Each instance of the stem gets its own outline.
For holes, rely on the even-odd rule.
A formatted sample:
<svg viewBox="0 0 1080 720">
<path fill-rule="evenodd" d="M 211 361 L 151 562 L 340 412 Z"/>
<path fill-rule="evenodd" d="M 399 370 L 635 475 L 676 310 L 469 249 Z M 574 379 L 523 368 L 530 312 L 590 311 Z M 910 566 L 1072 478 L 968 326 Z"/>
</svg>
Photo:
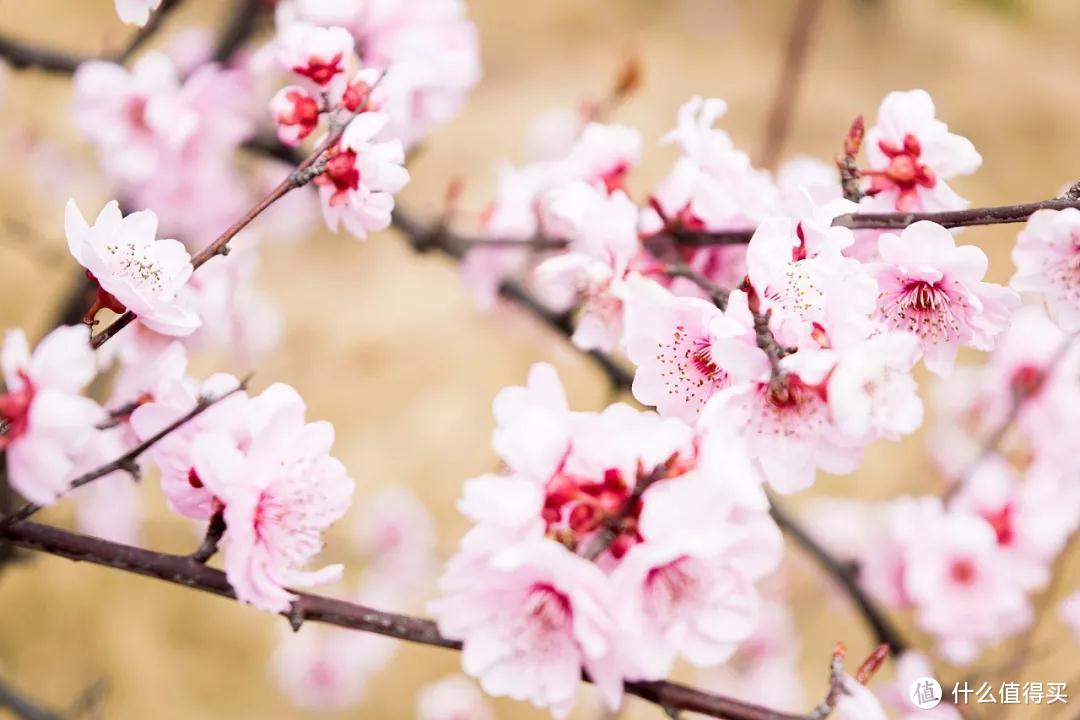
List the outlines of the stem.
<svg viewBox="0 0 1080 720">
<path fill-rule="evenodd" d="M 776 91 L 767 121 L 765 139 L 760 160 L 762 167 L 775 171 L 783 147 L 788 136 L 799 87 L 806 65 L 806 58 L 815 26 L 822 4 L 822 0 L 800 0 L 791 28 Z"/>
<path fill-rule="evenodd" d="M 203 565 L 190 557 L 167 554 L 117 543 L 27 521 L 0 531 L 0 535 L 17 546 L 153 578 L 232 599 L 237 599 L 223 572 Z M 461 650 L 461 643 L 441 635 L 432 620 L 380 611 L 345 601 L 313 594 L 299 593 L 290 610 L 281 613 L 296 625 L 313 621 L 453 650 Z M 807 720 L 808 716 L 785 713 L 667 681 L 626 682 L 625 691 L 659 706 L 730 720 Z"/>
<path fill-rule="evenodd" d="M 204 564 L 215 555 L 218 549 L 218 545 L 227 528 L 222 507 L 214 512 L 209 522 L 205 536 L 199 548 L 191 555 L 193 561 Z"/>
<path fill-rule="evenodd" d="M 770 513 L 778 526 L 809 554 L 840 586 L 855 604 L 860 613 L 872 630 L 877 641 L 888 646 L 894 655 L 900 655 L 910 647 L 899 631 L 879 608 L 874 600 L 868 596 L 858 584 L 856 568 L 852 564 L 842 562 L 834 557 L 789 515 L 785 509 L 776 502 L 775 498 L 770 498 Z"/>
<path fill-rule="evenodd" d="M 11 711 L 12 715 L 20 720 L 62 720 L 60 715 L 45 708 L 21 694 L 6 683 L 0 682 L 0 708 L 5 708 Z"/>
</svg>

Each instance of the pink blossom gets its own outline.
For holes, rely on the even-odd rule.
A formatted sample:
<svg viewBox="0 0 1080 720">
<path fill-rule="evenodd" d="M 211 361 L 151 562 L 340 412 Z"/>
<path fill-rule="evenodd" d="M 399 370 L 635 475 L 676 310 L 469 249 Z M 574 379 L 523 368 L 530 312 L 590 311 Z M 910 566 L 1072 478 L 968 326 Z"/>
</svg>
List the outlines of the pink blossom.
<svg viewBox="0 0 1080 720">
<path fill-rule="evenodd" d="M 335 232 L 342 223 L 348 231 L 360 239 L 366 238 L 368 231 L 384 229 L 389 226 L 394 205 L 394 194 L 401 190 L 409 180 L 409 173 L 404 167 L 404 151 L 399 140 L 377 141 L 377 137 L 387 124 L 388 117 L 382 113 L 365 112 L 356 116 L 345 129 L 339 144 L 329 151 L 326 171 L 314 179 L 319 188 L 324 218 L 328 226 Z"/>
<path fill-rule="evenodd" d="M 221 544 L 225 551 L 225 570 L 229 581 L 241 601 L 271 612 L 285 611 L 295 596 L 285 588 L 290 585 L 311 585 L 331 581 L 340 575 L 340 565 L 307 572 L 300 570 L 322 550 L 322 533 L 348 510 L 355 485 L 340 462 L 329 455 L 334 433 L 329 422 L 305 423 L 303 402 L 289 402 L 273 405 L 261 415 L 253 411 L 252 417 L 261 418 L 251 431 L 250 443 L 241 451 L 228 433 L 206 432 L 195 437 L 190 451 L 197 477 L 223 506 L 227 530 Z"/>
<path fill-rule="evenodd" d="M 309 79 L 318 86 L 325 87 L 339 74 L 345 72 L 345 65 L 353 58 L 354 40 L 346 29 L 338 27 L 319 27 L 305 23 L 292 23 L 279 30 L 277 41 L 277 58 L 284 68 Z"/>
<path fill-rule="evenodd" d="M 624 192 L 618 191 L 609 194 L 580 180 L 548 192 L 544 202 L 545 225 L 554 235 L 570 240 L 569 252 L 547 260 L 537 268 L 537 278 L 543 289 L 558 301 L 580 295 L 582 308 L 572 342 L 583 349 L 612 350 L 622 337 L 622 314 L 625 289 L 623 281 L 639 246 L 637 232 L 637 208 Z"/>
<path fill-rule="evenodd" d="M 940 225 L 927 221 L 919 221 L 905 228 L 900 235 L 884 234 L 879 240 L 880 262 L 871 266 L 879 284 L 878 314 L 882 322 L 894 329 L 913 333 L 919 337 L 927 367 L 935 373 L 944 374 L 952 369 L 959 346 L 970 346 L 982 350 L 992 350 L 996 337 L 1007 327 L 1011 310 L 1020 304 L 1016 293 L 999 285 L 983 282 L 988 263 L 985 253 L 977 247 L 969 245 L 957 247 L 951 233 Z"/>
<path fill-rule="evenodd" d="M 984 518 L 960 512 L 945 512 L 938 501 L 933 522 L 923 522 L 907 531 L 902 538 L 905 554 L 903 587 L 917 609 L 916 618 L 921 628 L 937 637 L 941 654 L 950 662 L 961 664 L 972 662 L 984 646 L 1028 627 L 1032 619 L 1032 611 L 1022 586 L 1003 562 L 994 528 Z"/>
<path fill-rule="evenodd" d="M 236 445 L 246 445 L 250 440 L 248 433 L 246 393 L 240 392 L 218 402 L 153 445 L 147 453 L 159 468 L 161 484 L 169 509 L 194 520 L 208 520 L 221 505 L 221 499 L 216 500 L 213 491 L 206 486 L 195 468 L 195 460 L 192 454 L 193 442 L 199 434 L 211 431 L 231 437 Z M 234 390 L 239 382 L 234 376 L 216 373 L 198 386 L 179 380 L 164 388 L 156 390 L 152 400 L 141 405 L 131 414 L 130 425 L 139 439 L 146 441 L 192 410 L 200 397 L 213 398 Z"/>
<path fill-rule="evenodd" d="M 834 217 L 850 208 L 850 202 L 836 200 L 827 205 L 811 208 L 808 213 L 797 218 L 770 217 L 760 223 L 747 248 L 747 268 L 749 280 L 760 297 L 761 312 L 771 312 L 770 326 L 778 342 L 787 347 L 839 347 L 866 338 L 874 328 L 871 320 L 876 292 L 875 282 L 860 263 L 841 254 L 853 241 L 851 230 L 830 225 Z"/>
<path fill-rule="evenodd" d="M 162 156 L 179 151 L 199 130 L 199 115 L 184 95 L 177 71 L 171 60 L 162 53 L 152 52 L 142 56 L 129 71 L 119 64 L 101 61 L 90 61 L 81 64 L 75 74 L 73 117 L 77 128 L 96 145 L 105 167 L 122 181 L 141 182 L 149 180 L 159 167 Z"/>
<path fill-rule="evenodd" d="M 312 133 L 318 125 L 320 116 L 319 101 L 306 90 L 298 86 L 287 86 L 278 91 L 270 101 L 270 111 L 276 127 L 279 140 L 286 145 L 295 146 Z"/>
<path fill-rule="evenodd" d="M 372 677 L 385 668 L 395 654 L 398 644 L 389 638 L 309 623 L 296 633 L 287 628 L 281 632 L 279 643 L 271 658 L 271 673 L 282 691 L 295 706 L 301 709 L 319 712 L 336 712 L 355 706 L 366 697 Z"/>
<path fill-rule="evenodd" d="M 494 720 L 495 716 L 489 703 L 471 680 L 459 675 L 451 675 L 421 688 L 417 695 L 416 706 L 416 720 Z"/>
<path fill-rule="evenodd" d="M 75 519 L 78 529 L 82 532 L 116 542 L 135 545 L 139 545 L 142 525 L 146 511 L 139 486 L 131 474 L 123 470 L 117 470 L 75 490 L 70 494 L 76 504 Z M 127 428 L 118 427 L 95 433 L 78 455 L 74 474 L 79 475 L 96 469 L 119 458 L 130 449 L 131 444 Z"/>
<path fill-rule="evenodd" d="M 463 641 L 463 671 L 478 679 L 487 694 L 526 700 L 541 708 L 549 708 L 556 717 L 565 717 L 575 702 L 583 668 L 598 686 L 608 708 L 617 709 L 621 701 L 622 689 L 616 634 L 606 593 L 605 575 L 597 566 L 550 540 L 541 539 L 519 544 L 491 556 L 457 555 L 447 566 L 440 583 L 442 595 L 428 606 L 444 636 Z"/>
<path fill-rule="evenodd" d="M 769 370 L 768 358 L 757 345 L 746 294 L 737 290 L 730 293 L 726 309 L 722 312 L 711 302 L 694 297 L 675 296 L 654 282 L 638 277 L 628 279 L 625 340 L 627 354 L 636 367 L 632 393 L 642 403 L 656 407 L 659 413 L 692 422 L 706 401 L 719 390 L 738 382 L 761 379 Z"/>
<path fill-rule="evenodd" d="M 381 107 L 391 119 L 390 134 L 410 146 L 454 117 L 468 92 L 480 78 L 479 44 L 475 27 L 469 19 L 466 4 L 461 0 L 415 0 L 403 3 L 396 0 L 345 0 L 329 3 L 318 0 L 282 0 L 277 7 L 277 23 L 280 32 L 299 20 L 321 25 L 339 25 L 349 30 L 362 50 L 365 64 L 378 70 L 388 70 L 383 86 L 387 95 Z"/>
<path fill-rule="evenodd" d="M 1074 207 L 1061 210 L 1040 210 L 1031 215 L 1023 231 L 1019 233 L 1012 255 L 1017 271 L 1009 283 L 1016 291 L 1037 293 L 1045 300 L 1055 320 L 1066 333 L 1080 330 L 1080 211 Z"/>
<path fill-rule="evenodd" d="M 390 580 L 400 593 L 408 597 L 415 596 L 427 588 L 434 577 L 437 564 L 435 524 L 430 512 L 414 493 L 402 486 L 388 486 L 366 499 L 353 524 L 357 547 L 370 559 L 365 574 L 377 574 Z"/>
<path fill-rule="evenodd" d="M 152 12 L 156 10 L 160 5 L 163 0 L 115 0 L 115 6 L 117 14 L 124 23 L 140 26 L 141 27 L 146 25 Z"/>
<path fill-rule="evenodd" d="M 1050 579 L 1052 562 L 1064 548 L 1069 537 L 1077 528 L 1080 509 L 1080 489 L 1057 472 L 1048 472 L 1046 467 L 1035 466 L 1022 478 L 1000 457 L 993 456 L 981 461 L 954 496 L 950 507 L 982 517 L 994 531 L 999 549 L 998 563 L 1007 569 L 1015 582 L 1028 591 L 1041 587 Z"/>
<path fill-rule="evenodd" d="M 908 333 L 886 332 L 847 348 L 841 353 L 829 376 L 827 387 L 828 402 L 838 428 L 853 439 L 881 436 L 896 440 L 900 435 L 913 433 L 922 423 L 923 409 L 911 371 L 918 359 L 919 345 L 918 338 Z"/>
<path fill-rule="evenodd" d="M 774 205 L 775 190 L 767 173 L 753 168 L 747 155 L 736 148 L 728 133 L 713 127 L 717 119 L 726 113 L 727 105 L 723 100 L 694 97 L 679 108 L 677 127 L 664 136 L 663 142 L 678 144 L 683 153 L 672 170 L 653 192 L 652 202 L 664 220 L 678 222 L 692 229 L 713 230 L 751 226 Z"/>
<path fill-rule="evenodd" d="M 493 446 L 496 452 L 511 469 L 543 484 L 553 475 L 564 461 L 570 445 L 570 413 L 564 391 L 554 368 L 547 364 L 537 363 L 530 368 L 526 387 L 505 387 L 493 400 L 493 412 L 497 426 L 493 436 Z"/>
<path fill-rule="evenodd" d="M 31 355 L 25 334 L 20 329 L 6 332 L 0 359 L 6 391 L 0 395 L 0 449 L 6 453 L 8 478 L 12 486 L 29 501 L 43 505 L 51 504 L 66 490 L 74 477 L 78 456 L 94 436 L 96 424 L 104 420 L 105 414 L 98 404 L 80 395 L 81 390 L 96 376 L 96 367 L 85 328 L 74 326 L 62 326 L 41 340 Z"/>
<path fill-rule="evenodd" d="M 960 209 L 968 204 L 944 182 L 952 177 L 973 173 L 981 164 L 981 158 L 970 141 L 961 136 L 948 132 L 948 126 L 935 118 L 935 107 L 929 94 L 923 90 L 892 92 L 880 104 L 876 125 L 867 131 L 866 143 L 869 168 L 860 171 L 862 175 L 871 178 L 863 208 L 868 210 L 912 212 Z"/>
<path fill-rule="evenodd" d="M 130 309 L 148 327 L 161 334 L 181 336 L 191 334 L 200 324 L 199 316 L 178 302 L 178 293 L 193 272 L 189 254 L 181 242 L 170 239 L 157 240 L 157 217 L 153 212 L 146 210 L 123 216 L 116 201 L 109 202 L 99 214 L 93 226 L 88 225 L 73 200 L 69 200 L 65 212 L 65 229 L 71 254 L 99 285 L 98 303 L 90 311 L 91 318 L 99 306 L 119 312 Z"/>
<path fill-rule="evenodd" d="M 593 122 L 585 126 L 563 161 L 570 175 L 600 184 L 609 192 L 623 188 L 625 176 L 637 163 L 640 157 L 642 141 L 639 131 L 626 126 Z"/>
<path fill-rule="evenodd" d="M 797 631 L 787 604 L 775 601 L 765 601 L 761 607 L 758 621 L 751 635 L 741 642 L 735 656 L 727 664 L 695 672 L 695 685 L 748 702 L 756 702 L 765 697 L 769 697 L 769 708 L 796 713 L 803 712 L 808 703 L 799 668 L 799 647 Z"/>
<path fill-rule="evenodd" d="M 843 474 L 854 471 L 858 464 L 860 453 L 855 444 L 838 433 L 832 413 L 821 386 L 807 383 L 795 372 L 785 372 L 775 381 L 762 381 L 736 385 L 720 391 L 705 405 L 699 423 L 703 428 L 729 427 L 745 437 L 750 455 L 758 462 L 771 486 L 779 493 L 789 493 L 804 489 L 813 484 L 817 466 L 831 473 Z"/>
<path fill-rule="evenodd" d="M 757 621 L 759 598 L 753 583 L 776 568 L 782 556 L 782 537 L 763 506 L 753 511 L 738 507 L 710 473 L 659 484 L 648 490 L 640 523 L 641 544 L 634 545 L 611 573 L 612 590 L 616 598 L 628 677 L 634 679 L 661 679 L 668 676 L 679 653 L 698 666 L 715 665 L 728 659 L 741 641 L 749 637 Z M 741 466 L 756 482 L 760 482 L 748 461 Z"/>
</svg>

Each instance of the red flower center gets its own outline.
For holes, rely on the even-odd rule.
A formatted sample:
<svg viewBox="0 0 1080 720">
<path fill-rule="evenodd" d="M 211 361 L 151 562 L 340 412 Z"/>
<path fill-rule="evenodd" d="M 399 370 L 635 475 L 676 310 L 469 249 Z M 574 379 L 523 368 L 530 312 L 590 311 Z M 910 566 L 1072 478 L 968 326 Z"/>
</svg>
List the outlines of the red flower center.
<svg viewBox="0 0 1080 720">
<path fill-rule="evenodd" d="M 879 142 L 879 148 L 890 159 L 888 164 L 884 170 L 865 170 L 861 173 L 871 178 L 871 185 L 867 195 L 873 195 L 887 190 L 896 189 L 900 191 L 896 201 L 896 209 L 901 212 L 911 211 L 916 204 L 918 187 L 933 188 L 937 181 L 935 172 L 921 161 L 921 144 L 913 134 L 909 133 L 904 136 L 902 148 L 885 140 Z"/>
<path fill-rule="evenodd" d="M 953 581 L 961 585 L 970 585 L 976 576 L 976 569 L 972 561 L 966 558 L 954 560 L 950 568 L 950 575 Z"/>
<path fill-rule="evenodd" d="M 357 189 L 361 179 L 359 171 L 356 166 L 356 153 L 351 150 L 342 150 L 340 146 L 336 146 L 328 151 L 329 158 L 323 173 L 315 178 L 315 182 L 320 185 L 333 185 L 336 191 L 330 201 L 332 205 L 342 202 L 349 191 Z"/>
<path fill-rule="evenodd" d="M 311 58 L 306 66 L 298 66 L 293 68 L 294 72 L 307 77 L 319 85 L 326 85 L 338 73 L 342 71 L 341 63 L 342 59 L 342 54 L 338 53 L 328 60 L 323 60 L 319 58 Z"/>
<path fill-rule="evenodd" d="M 10 390 L 4 394 L 0 395 L 0 429 L 4 430 L 0 436 L 0 450 L 8 447 L 12 441 L 25 433 L 28 427 L 28 419 L 29 411 L 34 395 L 34 388 L 25 372 L 20 370 L 18 373 L 23 383 L 22 387 L 16 390 Z"/>
<path fill-rule="evenodd" d="M 1013 522 L 1013 505 L 1009 503 L 995 511 L 985 512 L 981 515 L 990 524 L 996 534 L 999 545 L 1010 545 L 1013 541 L 1015 537 L 1015 530 Z"/>
</svg>

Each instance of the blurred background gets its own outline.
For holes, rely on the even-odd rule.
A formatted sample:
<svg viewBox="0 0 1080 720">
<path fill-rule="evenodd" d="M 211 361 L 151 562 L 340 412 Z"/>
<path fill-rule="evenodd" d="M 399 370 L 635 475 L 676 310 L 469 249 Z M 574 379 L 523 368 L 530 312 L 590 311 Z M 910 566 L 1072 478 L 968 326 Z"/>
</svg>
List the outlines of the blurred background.
<svg viewBox="0 0 1080 720">
<path fill-rule="evenodd" d="M 463 480 L 492 469 L 490 400 L 501 387 L 522 382 L 532 362 L 555 363 L 576 409 L 599 409 L 613 398 L 602 374 L 556 336 L 509 307 L 485 315 L 474 307 L 452 264 L 439 257 L 415 255 L 391 230 L 361 242 L 319 231 L 266 249 L 259 281 L 284 313 L 281 349 L 256 366 L 256 390 L 278 380 L 295 385 L 309 404 L 309 418 L 331 420 L 337 428 L 336 452 L 358 483 L 357 505 L 381 487 L 400 483 L 416 492 L 435 515 L 440 556 L 449 556 L 466 526 L 453 508 Z M 496 161 L 520 159 L 526 128 L 539 113 L 605 95 L 622 60 L 634 54 L 643 66 L 643 84 L 610 118 L 642 130 L 646 153 L 629 186 L 641 198 L 668 168 L 675 152 L 658 144 L 681 103 L 694 94 L 725 98 L 732 108 L 720 124 L 756 158 L 796 3 L 778 0 L 546 0 L 529 3 L 471 0 L 468 4 L 481 36 L 484 76 L 457 120 L 425 142 L 410 167 L 413 179 L 399 201 L 430 218 L 440 211 L 448 182 L 463 179 L 462 208 L 479 212 L 490 198 Z M 882 97 L 890 91 L 925 87 L 937 101 L 939 118 L 973 141 L 985 159 L 981 171 L 952 184 L 976 206 L 1044 199 L 1080 177 L 1080 43 L 1080 5 L 1066 0 L 976 2 L 972 0 L 827 0 L 812 43 L 785 153 L 831 159 L 856 113 L 872 119 Z M 268 661 L 283 625 L 279 618 L 158 582 L 48 557 L 35 556 L 0 573 L 0 678 L 60 709 L 99 679 L 107 686 L 97 712 L 106 718 L 303 718 L 315 715 L 291 707 L 270 676 Z M 7 71 L 0 92 L 0 135 L 5 150 L 49 138 L 75 153 L 85 168 L 39 153 L 32 168 L 17 159 L 0 174 L 0 328 L 23 327 L 33 339 L 45 332 L 74 279 L 62 234 L 62 207 L 75 180 L 84 210 L 110 199 L 94 180 L 92 153 L 69 126 L 70 79 L 34 71 Z M 800 662 L 809 708 L 824 690 L 828 657 L 835 640 L 846 640 L 853 657 L 864 657 L 874 644 L 846 602 L 796 548 L 790 548 L 788 592 L 801 639 Z M 124 45 L 130 32 L 115 16 L 112 0 L 0 0 L 0 32 L 75 52 L 94 53 Z M 856 475 L 824 479 L 793 503 L 828 494 L 878 499 L 940 487 L 918 434 L 899 444 L 874 444 Z M 371 682 L 365 704 L 332 717 L 410 718 L 416 689 L 459 668 L 455 653 L 408 645 Z M 1080 704 L 1080 651 L 1051 611 L 1032 640 L 1037 664 L 1010 680 L 1072 681 Z M 198 539 L 186 522 L 168 514 L 152 479 L 142 486 L 148 510 L 142 540 L 148 547 L 188 552 Z M 151 44 L 158 46 L 191 25 L 220 26 L 230 3 L 187 0 Z M 1004 283 L 1012 273 L 1009 251 L 1016 227 L 974 229 L 964 236 L 991 255 L 991 280 Z M 1072 717 L 1059 705 L 984 712 L 984 717 Z M 349 521 L 332 531 L 326 557 L 350 563 Z M 523 704 L 497 703 L 500 718 L 543 717 Z M 630 699 L 624 717 L 662 717 L 660 709 Z M 981 661 L 989 674 L 1016 648 L 1011 641 Z M 195 372 L 248 369 L 223 360 L 202 358 Z M 1070 560 L 1055 595 L 1074 589 L 1080 574 Z M 575 716 L 600 716 L 588 690 Z M 70 522 L 70 510 L 61 507 L 42 516 L 48 521 Z"/>
</svg>

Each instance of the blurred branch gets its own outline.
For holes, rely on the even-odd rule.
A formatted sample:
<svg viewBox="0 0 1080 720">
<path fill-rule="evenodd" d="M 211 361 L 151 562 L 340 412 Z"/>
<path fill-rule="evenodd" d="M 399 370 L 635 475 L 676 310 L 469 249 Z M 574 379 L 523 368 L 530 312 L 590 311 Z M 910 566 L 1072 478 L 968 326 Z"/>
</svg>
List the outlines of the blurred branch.
<svg viewBox="0 0 1080 720">
<path fill-rule="evenodd" d="M 205 566 L 190 557 L 162 553 L 112 542 L 28 521 L 0 531 L 0 536 L 21 547 L 153 578 L 232 599 L 236 596 L 222 571 Z M 380 611 L 334 598 L 298 592 L 290 610 L 283 613 L 297 629 L 305 621 L 320 622 L 355 630 L 374 633 L 402 640 L 460 651 L 462 644 L 440 634 L 435 623 L 427 619 Z M 810 716 L 788 714 L 667 681 L 625 683 L 626 692 L 669 710 L 695 712 L 711 717 L 732 720 L 807 720 Z"/>
<path fill-rule="evenodd" d="M 789 36 L 781 70 L 766 126 L 764 142 L 760 158 L 761 167 L 775 171 L 788 134 L 800 84 L 806 68 L 808 51 L 817 19 L 820 14 L 822 0 L 799 0 Z"/>
<path fill-rule="evenodd" d="M 153 13 L 145 26 L 139 29 L 126 46 L 119 52 L 94 56 L 78 55 L 17 40 L 12 38 L 0 36 L 0 57 L 6 60 L 15 69 L 35 68 L 59 74 L 73 74 L 81 63 L 92 60 L 98 60 L 124 63 L 156 33 L 165 17 L 183 0 L 164 0 L 157 12 Z"/>
<path fill-rule="evenodd" d="M 899 631 L 877 604 L 858 584 L 857 566 L 852 563 L 843 562 L 836 558 L 803 528 L 774 498 L 770 497 L 770 513 L 779 527 L 811 556 L 815 562 L 829 574 L 856 606 L 859 612 L 871 629 L 877 641 L 888 646 L 895 655 L 900 655 L 911 647 Z"/>
<path fill-rule="evenodd" d="M 41 706 L 2 681 L 0 681 L 0 707 L 10 710 L 14 717 L 23 720 L 61 720 L 61 716 Z"/>
<path fill-rule="evenodd" d="M 236 387 L 220 395 L 212 397 L 200 397 L 191 410 L 155 434 L 114 460 L 84 474 L 73 480 L 65 492 L 69 492 L 117 471 L 126 471 L 134 477 L 138 476 L 137 458 L 167 436 L 197 417 L 214 405 L 236 393 L 246 389 L 250 376 L 242 380 Z M 18 510 L 0 519 L 0 531 L 28 518 L 41 509 L 40 505 L 33 503 L 27 503 Z"/>
<path fill-rule="evenodd" d="M 261 12 L 269 7 L 267 0 L 237 0 L 232 15 L 219 36 L 213 58 L 215 62 L 225 63 L 230 60 L 255 31 L 258 18 Z"/>
</svg>

